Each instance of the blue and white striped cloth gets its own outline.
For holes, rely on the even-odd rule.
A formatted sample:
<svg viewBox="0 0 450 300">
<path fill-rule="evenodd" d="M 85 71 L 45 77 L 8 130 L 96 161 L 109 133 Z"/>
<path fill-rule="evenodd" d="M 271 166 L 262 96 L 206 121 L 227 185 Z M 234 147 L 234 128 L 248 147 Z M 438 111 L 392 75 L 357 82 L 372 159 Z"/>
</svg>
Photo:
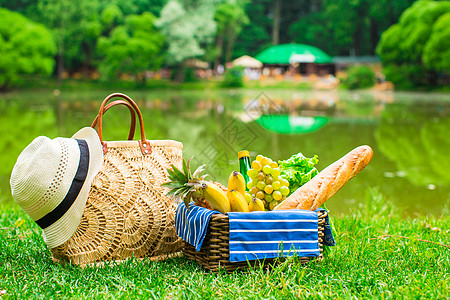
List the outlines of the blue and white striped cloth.
<svg viewBox="0 0 450 300">
<path fill-rule="evenodd" d="M 304 210 L 286 210 L 284 211 L 258 212 L 245 213 L 239 212 L 229 212 L 230 235 L 229 239 L 230 261 L 241 261 L 288 256 L 296 254 L 300 256 L 319 256 L 318 231 L 318 217 L 316 212 Z M 198 252 L 200 250 L 206 233 L 211 215 L 221 212 L 210 210 L 190 204 L 189 211 L 182 202 L 177 209 L 175 220 L 176 233 L 184 240 L 195 247 Z M 328 226 L 330 243 L 324 244 L 335 245 L 331 232 Z"/>
<path fill-rule="evenodd" d="M 303 210 L 286 210 L 280 211 L 241 213 L 232 212 L 228 213 L 230 226 L 229 231 L 229 248 L 230 256 L 229 260 L 233 262 L 287 256 L 291 256 L 295 254 L 302 256 L 319 256 L 318 231 L 318 216 L 316 212 Z"/>
<path fill-rule="evenodd" d="M 175 218 L 175 226 L 177 235 L 187 242 L 195 247 L 197 251 L 200 251 L 203 241 L 207 231 L 211 215 L 221 212 L 215 210 L 211 210 L 201 207 L 197 206 L 192 203 L 191 202 L 189 211 L 183 202 L 178 205 Z"/>
</svg>

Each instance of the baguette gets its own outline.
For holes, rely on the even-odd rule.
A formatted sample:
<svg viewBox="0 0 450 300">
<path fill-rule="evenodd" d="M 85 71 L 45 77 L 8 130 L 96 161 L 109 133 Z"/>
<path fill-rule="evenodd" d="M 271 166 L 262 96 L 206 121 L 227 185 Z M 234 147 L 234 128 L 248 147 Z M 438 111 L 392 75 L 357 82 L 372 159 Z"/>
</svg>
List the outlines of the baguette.
<svg viewBox="0 0 450 300">
<path fill-rule="evenodd" d="M 364 145 L 354 149 L 341 158 L 324 169 L 308 182 L 299 188 L 292 194 L 277 206 L 273 210 L 299 209 L 311 210 L 313 211 L 318 208 L 343 187 L 343 185 L 365 168 L 370 161 L 373 155 L 373 150 L 368 146 Z"/>
</svg>

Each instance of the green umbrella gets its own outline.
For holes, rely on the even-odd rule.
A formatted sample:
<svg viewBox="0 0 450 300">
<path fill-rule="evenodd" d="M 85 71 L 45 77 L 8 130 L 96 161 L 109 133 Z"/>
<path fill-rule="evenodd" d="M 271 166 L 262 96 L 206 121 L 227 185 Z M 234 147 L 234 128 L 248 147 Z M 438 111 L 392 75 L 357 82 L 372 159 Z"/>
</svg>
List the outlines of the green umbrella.
<svg viewBox="0 0 450 300">
<path fill-rule="evenodd" d="M 311 62 L 320 64 L 331 63 L 333 59 L 327 54 L 320 49 L 316 47 L 308 45 L 302 44 L 280 44 L 268 48 L 259 53 L 255 58 L 265 64 L 280 64 L 303 63 Z"/>
<path fill-rule="evenodd" d="M 315 131 L 324 126 L 328 122 L 328 118 L 324 116 L 306 117 L 300 116 L 278 115 L 264 115 L 255 121 L 259 124 L 264 128 L 270 131 L 286 134 L 297 133 L 307 133 Z"/>
</svg>

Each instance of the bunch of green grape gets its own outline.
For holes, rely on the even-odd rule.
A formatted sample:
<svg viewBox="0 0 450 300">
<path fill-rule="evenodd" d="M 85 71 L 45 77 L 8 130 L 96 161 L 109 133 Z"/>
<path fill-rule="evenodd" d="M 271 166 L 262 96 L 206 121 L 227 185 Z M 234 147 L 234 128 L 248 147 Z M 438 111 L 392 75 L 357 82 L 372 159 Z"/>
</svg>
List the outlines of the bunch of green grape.
<svg viewBox="0 0 450 300">
<path fill-rule="evenodd" d="M 247 175 L 252 179 L 247 183 L 248 190 L 245 196 L 247 201 L 249 201 L 255 197 L 262 200 L 266 209 L 271 210 L 282 201 L 284 200 L 289 193 L 289 182 L 280 176 L 280 170 L 277 162 L 272 161 L 270 158 L 260 155 L 259 154 L 251 164 L 251 169 L 247 171 Z"/>
</svg>

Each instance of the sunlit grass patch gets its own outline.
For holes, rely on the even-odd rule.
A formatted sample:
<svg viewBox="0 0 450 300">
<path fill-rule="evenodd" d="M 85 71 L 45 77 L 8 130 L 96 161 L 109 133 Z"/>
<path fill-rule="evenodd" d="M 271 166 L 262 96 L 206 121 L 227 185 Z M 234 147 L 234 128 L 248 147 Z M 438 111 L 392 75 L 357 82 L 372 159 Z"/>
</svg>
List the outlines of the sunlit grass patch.
<svg viewBox="0 0 450 300">
<path fill-rule="evenodd" d="M 441 217 L 422 216 L 415 219 L 404 217 L 401 211 L 375 189 L 370 189 L 359 207 L 347 215 L 333 216 L 331 212 L 337 246 L 326 249 L 323 261 L 301 265 L 295 256 L 269 269 L 257 268 L 227 274 L 223 271 L 216 274 L 207 273 L 197 264 L 182 257 L 160 262 L 132 259 L 120 264 L 108 263 L 101 267 L 89 267 L 83 268 L 69 265 L 63 266 L 52 262 L 50 254 L 41 237 L 40 231 L 27 215 L 17 208 L 4 208 L 0 213 L 0 290 L 3 298 L 65 298 L 178 299 L 291 299 L 297 297 L 308 299 L 365 299 L 369 298 L 444 299 L 448 297 L 450 276 L 450 221 L 444 209 Z"/>
</svg>

